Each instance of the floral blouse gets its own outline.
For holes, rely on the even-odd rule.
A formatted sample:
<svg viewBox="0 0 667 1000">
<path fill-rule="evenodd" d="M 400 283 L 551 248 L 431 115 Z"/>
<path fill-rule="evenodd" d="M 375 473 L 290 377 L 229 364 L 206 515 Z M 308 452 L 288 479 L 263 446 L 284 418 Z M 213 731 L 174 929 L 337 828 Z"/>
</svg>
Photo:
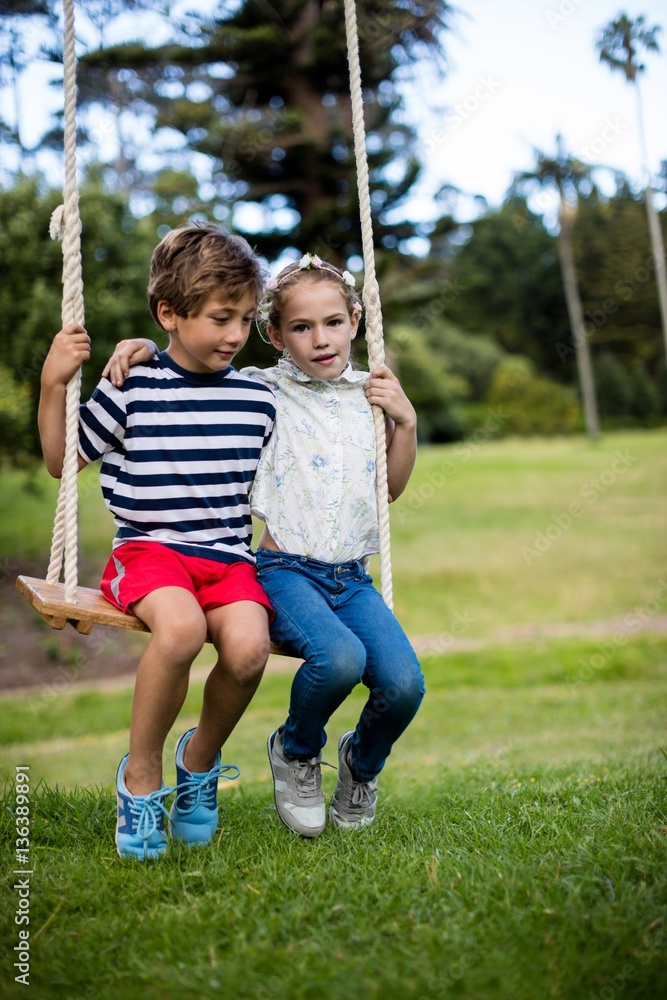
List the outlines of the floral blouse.
<svg viewBox="0 0 667 1000">
<path fill-rule="evenodd" d="M 370 405 L 362 388 L 370 373 L 355 370 L 349 365 L 339 377 L 331 382 L 312 378 L 285 358 L 270 369 L 244 368 L 243 373 L 262 381 L 273 389 L 277 411 L 274 432 L 261 456 L 251 493 L 251 512 L 265 522 L 279 550 L 333 563 L 354 561 L 379 551 L 374 424 Z"/>
</svg>

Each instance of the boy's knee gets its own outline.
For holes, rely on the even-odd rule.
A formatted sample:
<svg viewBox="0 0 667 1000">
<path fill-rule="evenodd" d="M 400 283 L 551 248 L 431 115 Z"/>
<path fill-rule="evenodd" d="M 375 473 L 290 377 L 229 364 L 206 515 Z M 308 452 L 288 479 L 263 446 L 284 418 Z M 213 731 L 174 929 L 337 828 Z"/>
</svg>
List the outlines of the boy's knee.
<svg viewBox="0 0 667 1000">
<path fill-rule="evenodd" d="M 229 671 L 240 686 L 244 686 L 256 683 L 260 680 L 266 665 L 270 651 L 270 643 L 268 635 L 260 635 L 249 637 L 235 647 L 233 658 L 226 660 Z"/>
<path fill-rule="evenodd" d="M 166 657 L 176 657 L 183 660 L 192 659 L 200 652 L 206 640 L 207 631 L 205 615 L 188 610 L 177 616 L 167 616 L 155 623 L 152 634 L 153 640 L 161 646 Z"/>
</svg>

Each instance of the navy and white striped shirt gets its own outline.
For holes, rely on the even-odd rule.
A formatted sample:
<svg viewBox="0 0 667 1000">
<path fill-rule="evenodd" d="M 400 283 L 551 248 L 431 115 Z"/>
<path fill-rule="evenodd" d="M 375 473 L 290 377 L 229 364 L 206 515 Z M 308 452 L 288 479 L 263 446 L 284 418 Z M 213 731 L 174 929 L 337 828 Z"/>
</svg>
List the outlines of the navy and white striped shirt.
<svg viewBox="0 0 667 1000">
<path fill-rule="evenodd" d="M 252 524 L 248 497 L 262 449 L 271 436 L 275 417 L 274 396 L 269 388 L 230 367 L 212 375 L 189 372 L 178 365 L 163 351 L 152 362 L 132 368 L 122 387 L 116 388 L 106 378 L 100 382 L 89 401 L 80 407 L 79 452 L 87 463 L 103 456 L 100 479 L 103 495 L 118 528 L 113 547 L 132 540 L 160 542 L 184 554 L 228 563 L 240 560 L 255 562 L 251 552 Z"/>
</svg>

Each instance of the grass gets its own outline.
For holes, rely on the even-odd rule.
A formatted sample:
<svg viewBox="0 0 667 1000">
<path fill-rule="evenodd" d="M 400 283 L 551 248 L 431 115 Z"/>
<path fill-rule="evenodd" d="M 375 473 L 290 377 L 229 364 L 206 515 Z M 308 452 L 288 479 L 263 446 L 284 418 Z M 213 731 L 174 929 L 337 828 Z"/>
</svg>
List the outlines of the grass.
<svg viewBox="0 0 667 1000">
<path fill-rule="evenodd" d="M 456 628 L 468 637 L 492 635 L 509 626 L 585 622 L 622 616 L 660 595 L 667 609 L 667 587 L 661 591 L 661 581 L 667 581 L 667 508 L 664 497 L 667 474 L 667 428 L 650 431 L 613 433 L 592 444 L 581 438 L 486 441 L 481 435 L 458 445 L 421 447 L 415 472 L 403 496 L 392 507 L 392 551 L 396 613 L 409 635 L 443 635 Z M 4 469 L 0 547 L 8 576 L 24 572 L 24 562 L 40 560 L 46 570 L 55 502 L 55 483 L 43 473 L 33 476 L 31 492 L 25 493 L 26 474 Z M 101 499 L 95 468 L 80 476 L 80 573 L 81 581 L 96 586 L 115 530 Z M 536 543 L 547 546 L 543 553 L 536 550 Z M 573 503 L 581 513 L 569 514 Z"/>
<path fill-rule="evenodd" d="M 18 698 L 3 701 L 3 774 L 12 779 L 15 765 L 31 765 L 31 985 L 35 996 L 158 1000 L 184 998 L 430 998 L 456 996 L 478 1000 L 601 997 L 624 977 L 623 997 L 657 998 L 666 987 L 667 765 L 662 749 L 667 688 L 667 639 L 645 633 L 611 649 L 600 664 L 600 640 L 553 640 L 429 658 L 424 663 L 429 695 L 382 776 L 380 817 L 366 834 L 349 837 L 329 828 L 313 843 L 288 833 L 276 818 L 264 741 L 284 712 L 290 674 L 270 672 L 228 746 L 227 758 L 242 764 L 242 778 L 221 792 L 221 823 L 216 844 L 203 850 L 175 849 L 157 865 L 132 864 L 118 860 L 113 847 L 114 803 L 109 777 L 126 744 L 130 690 L 67 692 L 45 706 Z M 362 702 L 356 693 L 331 720 L 329 754 L 339 733 L 353 722 Z M 14 852 L 13 786 L 8 784 L 0 828 L 7 858 Z M 12 907 L 3 905 L 0 929 L 4 942 L 18 941 L 9 882 Z M 7 963 L 2 971 L 6 997 L 21 996 Z M 200 692 L 195 684 L 181 723 L 194 719 Z M 336 774 L 324 769 L 325 791 L 330 796 Z"/>
<path fill-rule="evenodd" d="M 663 500 L 667 478 L 667 433 L 663 430 L 647 433 L 609 435 L 593 446 L 580 438 L 484 441 L 421 450 L 417 471 L 391 514 L 396 609 L 409 634 L 427 634 L 446 630 L 465 618 L 467 636 L 487 635 L 508 625 L 586 622 L 621 616 L 654 597 L 667 575 L 667 508 Z M 667 588 L 662 599 L 667 608 Z"/>
<path fill-rule="evenodd" d="M 208 998 L 330 1000 L 441 1000 L 452 996 L 469 1000 L 652 1000 L 667 993 L 667 768 L 664 721 L 667 704 L 667 640 L 657 625 L 667 606 L 664 493 L 666 432 L 609 435 L 595 446 L 580 439 L 489 442 L 479 435 L 466 445 L 421 449 L 417 471 L 392 518 L 396 610 L 410 635 L 430 638 L 426 657 L 427 697 L 382 774 L 379 820 L 360 837 L 329 829 L 313 843 L 294 838 L 276 819 L 264 743 L 286 710 L 291 669 L 271 669 L 225 750 L 225 758 L 240 764 L 243 776 L 220 792 L 221 822 L 215 845 L 195 852 L 176 847 L 158 865 L 129 864 L 118 859 L 113 846 L 115 765 L 127 746 L 132 685 L 101 689 L 73 685 L 64 666 L 54 664 L 54 684 L 0 701 L 0 781 L 6 782 L 0 828 L 8 875 L 0 915 L 2 996 L 22 996 L 11 962 L 20 927 L 14 923 L 15 767 L 30 766 L 30 983 L 33 997 L 98 1000 Z M 4 513 L 0 541 L 10 575 L 47 548 L 54 501 L 51 485 L 40 476 L 27 496 L 16 472 L 2 477 Z M 81 506 L 84 575 L 104 563 L 112 530 L 101 507 L 92 472 Z M 325 756 L 334 757 L 338 734 L 355 724 L 364 699 L 358 690 L 331 719 Z M 173 743 L 183 728 L 196 721 L 203 683 L 195 679 L 167 752 L 167 781 L 173 777 Z M 531 628 L 565 625 L 580 635 L 525 638 Z M 621 622 L 593 635 L 586 627 L 611 618 Z M 93 635 L 90 655 L 108 655 L 108 646 Z M 325 793 L 333 791 L 335 772 L 324 768 Z"/>
</svg>

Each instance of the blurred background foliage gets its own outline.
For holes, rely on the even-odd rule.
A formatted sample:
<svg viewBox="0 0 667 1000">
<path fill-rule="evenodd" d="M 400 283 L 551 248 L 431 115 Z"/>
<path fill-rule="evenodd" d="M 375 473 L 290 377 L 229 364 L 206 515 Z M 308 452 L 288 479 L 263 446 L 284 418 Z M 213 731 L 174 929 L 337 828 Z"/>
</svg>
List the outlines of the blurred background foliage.
<svg viewBox="0 0 667 1000">
<path fill-rule="evenodd" d="M 244 234 L 269 264 L 307 250 L 359 271 L 361 249 L 341 0 L 282 0 L 213 5 L 212 12 L 174 16 L 168 1 L 83 0 L 77 4 L 79 35 L 79 154 L 86 323 L 93 341 L 93 357 L 84 372 L 83 394 L 88 395 L 117 339 L 145 335 L 165 344 L 147 312 L 145 290 L 151 250 L 167 229 L 197 217 L 213 220 Z M 430 223 L 412 221 L 403 205 L 419 179 L 426 155 L 401 103 L 400 82 L 419 59 L 429 58 L 447 72 L 446 48 L 455 13 L 444 0 L 365 0 L 358 10 L 376 248 L 388 357 L 417 408 L 422 441 L 459 440 L 491 420 L 494 434 L 559 434 L 583 430 L 574 346 L 563 291 L 556 232 L 530 206 L 529 190 L 514 184 L 500 208 L 484 208 L 472 223 L 456 222 L 457 191 L 444 187 L 437 199 L 438 217 Z M 654 266 L 642 194 L 617 174 L 602 196 L 592 169 L 579 164 L 572 247 L 603 428 L 658 424 L 667 418 L 667 378 Z M 0 123 L 0 324 L 0 426 L 3 456 L 21 462 L 39 453 L 35 417 L 41 367 L 52 336 L 60 326 L 61 248 L 48 237 L 49 218 L 62 196 L 44 166 L 46 153 L 61 158 L 62 122 L 56 114 L 37 146 L 26 148 L 18 117 Z M 57 68 L 61 60 L 60 5 L 47 0 L 0 3 L 0 84 L 11 89 L 24 62 L 37 58 Z M 254 332 L 237 364 L 272 364 L 276 355 Z M 124 17 L 126 42 L 106 45 L 108 29 Z M 146 31 L 141 18 L 150 15 L 161 31 Z M 364 346 L 357 340 L 356 363 L 365 364 Z M 667 212 L 658 213 L 664 232 Z"/>
</svg>

